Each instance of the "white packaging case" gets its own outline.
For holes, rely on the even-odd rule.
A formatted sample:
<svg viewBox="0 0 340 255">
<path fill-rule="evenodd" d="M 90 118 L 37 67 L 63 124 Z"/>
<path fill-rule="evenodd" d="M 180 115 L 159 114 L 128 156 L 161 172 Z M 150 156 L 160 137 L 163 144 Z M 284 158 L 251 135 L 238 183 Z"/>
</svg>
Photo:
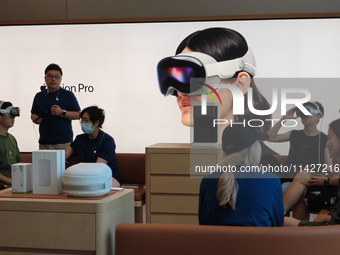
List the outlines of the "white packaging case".
<svg viewBox="0 0 340 255">
<path fill-rule="evenodd" d="M 52 194 L 56 195 L 62 193 L 62 177 L 65 170 L 65 150 L 41 150 L 32 152 L 33 158 L 33 194 Z"/>
<path fill-rule="evenodd" d="M 17 163 L 11 165 L 12 181 L 12 193 L 27 193 L 32 191 L 32 163 Z"/>
</svg>

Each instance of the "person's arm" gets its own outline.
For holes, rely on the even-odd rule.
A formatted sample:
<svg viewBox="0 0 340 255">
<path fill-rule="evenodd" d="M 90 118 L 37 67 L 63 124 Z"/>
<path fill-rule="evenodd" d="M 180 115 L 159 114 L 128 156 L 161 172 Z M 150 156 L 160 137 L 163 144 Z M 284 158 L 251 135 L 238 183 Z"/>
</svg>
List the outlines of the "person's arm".
<svg viewBox="0 0 340 255">
<path fill-rule="evenodd" d="M 269 130 L 268 135 L 269 137 L 268 142 L 285 142 L 290 140 L 291 131 L 289 131 L 285 133 L 281 134 L 278 134 L 278 132 L 280 129 L 282 125 L 281 126 L 281 121 L 285 119 L 286 118 L 282 117 L 279 122 L 278 122 Z"/>
<path fill-rule="evenodd" d="M 38 118 L 40 117 L 36 114 L 31 114 L 31 118 L 32 122 L 36 124 L 40 124 L 42 119 L 43 118 Z"/>
<path fill-rule="evenodd" d="M 316 217 L 315 216 L 314 222 L 330 223 L 331 219 L 331 215 L 329 215 L 329 211 L 325 209 L 322 209 Z"/>
<path fill-rule="evenodd" d="M 329 185 L 330 186 L 339 186 L 339 176 L 335 176 L 337 177 L 329 178 L 329 183 L 328 181 Z"/>
<path fill-rule="evenodd" d="M 74 152 L 72 147 L 71 146 L 67 146 L 69 147 L 65 150 L 65 160 L 69 159 L 73 154 Z"/>
<path fill-rule="evenodd" d="M 330 186 L 339 186 L 339 173 L 334 173 L 330 176 L 332 177 L 324 177 L 316 176 L 314 178 L 312 174 L 311 178 L 308 181 L 309 186 L 325 186 L 323 185 Z"/>
<path fill-rule="evenodd" d="M 108 161 L 102 158 L 98 157 L 97 158 L 96 164 L 97 163 L 103 163 L 107 164 L 108 162 Z"/>
<path fill-rule="evenodd" d="M 299 225 L 300 221 L 300 220 L 294 218 L 288 217 L 284 217 L 284 227 L 289 227 L 293 226 L 295 227 Z"/>
<path fill-rule="evenodd" d="M 37 97 L 38 97 L 38 94 L 36 94 L 33 101 L 31 109 L 31 118 L 32 122 L 36 124 L 40 124 L 41 123 L 41 119 L 42 118 L 38 119 L 39 118 L 39 114 L 38 109 L 36 102 L 39 101 Z"/>
<path fill-rule="evenodd" d="M 116 146 L 113 138 L 107 134 L 103 133 L 101 139 L 101 144 L 97 152 L 98 152 L 97 163 L 103 163 L 107 164 L 109 163 L 109 159 L 113 160 L 113 165 L 111 166 L 112 174 L 114 176 L 112 179 L 112 183 L 113 187 L 120 187 L 120 183 L 118 181 L 115 177 L 119 177 L 118 165 L 117 167 L 115 156 L 115 152 Z"/>
<path fill-rule="evenodd" d="M 71 120 L 75 120 L 80 119 L 80 111 L 67 111 L 66 110 L 65 115 L 64 117 Z"/>
<path fill-rule="evenodd" d="M 336 162 L 337 159 L 334 160 L 330 159 L 332 162 L 332 169 L 330 169 L 330 174 L 328 177 L 318 178 L 319 180 L 313 182 L 312 180 L 309 181 L 313 184 L 310 185 L 316 185 L 321 186 L 326 184 L 328 186 L 339 186 L 339 179 L 340 175 L 338 166 Z M 325 149 L 325 162 L 329 167 L 329 163 L 326 163 L 326 149 L 327 151 L 327 155 L 330 155 L 326 147 Z"/>
<path fill-rule="evenodd" d="M 297 107 L 293 107 L 293 108 L 287 111 L 286 114 L 287 115 L 282 116 L 278 122 L 269 130 L 268 134 L 269 138 L 268 141 L 271 142 L 285 142 L 290 140 L 291 131 L 282 134 L 278 134 L 279 131 L 282 126 L 282 121 L 286 120 L 287 119 L 295 119 L 298 117 L 294 117 L 294 113 L 296 112 Z"/>
<path fill-rule="evenodd" d="M 286 212 L 290 210 L 294 206 L 296 205 L 304 194 L 305 191 L 308 186 L 310 186 L 309 181 L 311 179 L 311 175 L 310 173 L 306 171 L 302 171 L 297 174 L 293 180 L 292 184 L 289 187 L 283 196 L 284 203 L 284 207 Z"/>
<path fill-rule="evenodd" d="M 329 223 L 331 220 L 331 215 L 318 214 L 315 218 L 314 221 L 315 222 Z"/>
<path fill-rule="evenodd" d="M 71 120 L 75 120 L 80 119 L 80 111 L 67 111 L 60 108 L 61 107 L 57 105 L 53 105 L 51 108 L 51 115 L 58 116 L 60 116 Z"/>
<path fill-rule="evenodd" d="M 12 184 L 12 180 L 9 178 L 1 174 L 0 175 L 0 182 L 6 184 Z"/>
<path fill-rule="evenodd" d="M 313 176 L 309 179 L 308 180 L 308 185 L 306 186 L 323 186 L 325 181 L 327 180 L 327 177 Z"/>
<path fill-rule="evenodd" d="M 120 187 L 120 185 L 118 181 L 114 178 L 112 176 L 112 186 L 115 187 Z M 96 163 L 103 163 L 108 164 L 108 161 L 102 158 L 98 157 Z"/>
</svg>

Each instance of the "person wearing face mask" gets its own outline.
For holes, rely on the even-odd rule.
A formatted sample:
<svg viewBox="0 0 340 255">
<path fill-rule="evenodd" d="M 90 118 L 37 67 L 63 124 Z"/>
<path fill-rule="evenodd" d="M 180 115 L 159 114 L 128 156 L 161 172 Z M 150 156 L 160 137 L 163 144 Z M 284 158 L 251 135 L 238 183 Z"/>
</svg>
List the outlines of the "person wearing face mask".
<svg viewBox="0 0 340 255">
<path fill-rule="evenodd" d="M 115 149 L 116 147 L 114 139 L 108 134 L 101 130 L 105 117 L 105 113 L 103 109 L 99 108 L 96 106 L 91 106 L 82 110 L 80 115 L 81 121 L 81 128 L 84 134 L 77 135 L 75 139 L 65 151 L 65 158 L 67 159 L 75 154 L 80 162 L 90 162 L 105 163 L 111 168 L 112 172 L 112 183 L 113 187 L 120 187 L 120 175 L 118 169 L 115 153 Z"/>
</svg>

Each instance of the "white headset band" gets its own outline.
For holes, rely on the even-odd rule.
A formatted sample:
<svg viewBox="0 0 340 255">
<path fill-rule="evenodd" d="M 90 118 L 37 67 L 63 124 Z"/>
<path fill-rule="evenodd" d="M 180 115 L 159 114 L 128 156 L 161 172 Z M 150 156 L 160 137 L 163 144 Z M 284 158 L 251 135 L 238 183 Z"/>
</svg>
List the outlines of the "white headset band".
<svg viewBox="0 0 340 255">
<path fill-rule="evenodd" d="M 205 65 L 205 68 L 207 73 L 207 77 L 218 75 L 221 79 L 225 79 L 230 78 L 234 76 L 236 72 L 243 70 L 245 65 L 244 61 L 238 58 L 232 60 L 224 61 L 211 64 Z"/>
</svg>

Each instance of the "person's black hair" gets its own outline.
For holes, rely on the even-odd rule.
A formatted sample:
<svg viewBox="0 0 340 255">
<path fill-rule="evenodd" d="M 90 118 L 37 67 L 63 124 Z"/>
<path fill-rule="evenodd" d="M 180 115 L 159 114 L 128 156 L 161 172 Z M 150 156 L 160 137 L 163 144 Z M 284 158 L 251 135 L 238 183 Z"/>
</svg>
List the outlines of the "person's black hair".
<svg viewBox="0 0 340 255">
<path fill-rule="evenodd" d="M 48 71 L 53 70 L 59 71 L 62 77 L 63 73 L 62 70 L 60 66 L 54 63 L 49 64 L 46 68 L 44 74 L 45 72 L 45 76 L 46 75 Z"/>
<path fill-rule="evenodd" d="M 105 117 L 105 111 L 102 109 L 96 106 L 91 106 L 82 110 L 81 115 L 80 113 L 80 117 L 81 119 L 83 115 L 86 111 L 89 115 L 90 119 L 93 124 L 95 124 L 96 121 L 99 121 L 99 123 L 98 127 L 101 128 L 102 128 L 102 124 L 104 123 Z"/>
<path fill-rule="evenodd" d="M 340 139 L 340 119 L 337 119 L 333 121 L 329 124 L 329 128 L 334 132 L 336 136 Z"/>
<path fill-rule="evenodd" d="M 1 106 L 0 110 L 1 109 L 5 109 L 13 105 L 12 104 L 11 102 L 4 102 Z M 1 113 L 0 113 L 1 116 L 5 115 Z"/>
<path fill-rule="evenodd" d="M 180 53 L 187 47 L 193 51 L 201 52 L 211 56 L 218 62 L 229 60 L 242 57 L 246 54 L 248 50 L 248 46 L 246 41 L 244 37 L 238 32 L 232 29 L 217 27 L 201 30 L 193 33 L 188 36 L 181 42 L 176 51 L 176 55 Z"/>
<path fill-rule="evenodd" d="M 201 52 L 211 56 L 218 62 L 229 60 L 242 57 L 248 52 L 248 45 L 244 37 L 238 32 L 231 29 L 220 27 L 215 27 L 194 32 L 185 38 L 177 47 L 176 54 L 181 53 L 187 46 L 191 51 Z M 249 110 L 248 105 L 247 92 L 244 96 L 245 102 L 244 115 L 235 115 L 235 120 L 240 121 L 254 119 L 259 119 L 263 122 L 257 124 L 259 125 L 263 123 L 263 127 L 258 129 L 262 132 L 267 132 L 271 127 L 271 122 L 265 119 L 271 119 L 271 114 L 259 116 L 254 114 Z M 258 89 L 253 79 L 250 73 L 251 81 L 250 87 L 253 88 L 253 105 L 256 110 L 265 110 L 270 109 L 270 105 L 266 99 Z M 233 78 L 236 78 L 240 72 L 237 72 Z M 252 125 L 257 125 L 254 121 Z"/>
</svg>

